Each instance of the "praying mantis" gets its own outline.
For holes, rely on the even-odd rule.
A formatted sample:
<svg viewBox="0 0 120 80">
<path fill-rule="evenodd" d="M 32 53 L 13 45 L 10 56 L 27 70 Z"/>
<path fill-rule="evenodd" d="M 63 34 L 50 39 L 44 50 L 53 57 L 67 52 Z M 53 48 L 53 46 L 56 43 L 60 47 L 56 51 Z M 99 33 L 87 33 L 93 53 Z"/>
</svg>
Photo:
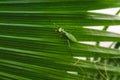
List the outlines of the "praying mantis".
<svg viewBox="0 0 120 80">
<path fill-rule="evenodd" d="M 75 36 L 70 33 L 69 33 L 62 28 L 60 27 L 58 27 L 57 32 L 61 33 L 67 38 L 68 46 L 71 47 L 70 42 L 70 41 L 75 43 L 79 43 L 79 42 L 75 37 Z M 72 52 L 71 55 L 73 56 Z"/>
<path fill-rule="evenodd" d="M 79 42 L 75 37 L 75 36 L 69 33 L 62 28 L 60 26 L 57 31 L 57 32 L 61 33 L 66 36 L 68 40 L 72 42 L 79 43 Z"/>
</svg>

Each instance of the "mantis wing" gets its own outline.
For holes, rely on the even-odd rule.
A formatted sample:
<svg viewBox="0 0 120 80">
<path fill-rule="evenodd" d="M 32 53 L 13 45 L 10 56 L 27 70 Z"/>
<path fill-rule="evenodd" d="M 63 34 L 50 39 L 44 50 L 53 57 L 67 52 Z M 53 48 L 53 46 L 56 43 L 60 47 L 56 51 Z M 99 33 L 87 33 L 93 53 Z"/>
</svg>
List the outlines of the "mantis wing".
<svg viewBox="0 0 120 80">
<path fill-rule="evenodd" d="M 71 34 L 66 32 L 65 35 L 70 41 L 78 43 L 78 40 L 75 38 L 76 37 Z"/>
</svg>

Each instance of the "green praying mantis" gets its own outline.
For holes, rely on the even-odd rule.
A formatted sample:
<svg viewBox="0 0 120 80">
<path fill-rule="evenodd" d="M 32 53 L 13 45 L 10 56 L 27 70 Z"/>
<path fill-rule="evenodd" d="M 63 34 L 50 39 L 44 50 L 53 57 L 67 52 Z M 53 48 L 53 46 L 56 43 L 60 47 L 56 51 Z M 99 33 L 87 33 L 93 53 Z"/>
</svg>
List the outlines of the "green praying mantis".
<svg viewBox="0 0 120 80">
<path fill-rule="evenodd" d="M 75 37 L 75 36 L 69 33 L 62 28 L 60 26 L 57 30 L 57 32 L 62 33 L 64 36 L 65 34 L 65 36 L 69 41 L 77 43 L 79 42 Z"/>
<path fill-rule="evenodd" d="M 67 38 L 68 46 L 71 47 L 70 42 L 76 43 L 80 43 L 79 42 L 75 37 L 75 36 L 70 33 L 69 33 L 62 28 L 60 27 L 58 27 L 57 32 L 61 33 Z M 73 56 L 72 52 L 71 55 Z"/>
</svg>

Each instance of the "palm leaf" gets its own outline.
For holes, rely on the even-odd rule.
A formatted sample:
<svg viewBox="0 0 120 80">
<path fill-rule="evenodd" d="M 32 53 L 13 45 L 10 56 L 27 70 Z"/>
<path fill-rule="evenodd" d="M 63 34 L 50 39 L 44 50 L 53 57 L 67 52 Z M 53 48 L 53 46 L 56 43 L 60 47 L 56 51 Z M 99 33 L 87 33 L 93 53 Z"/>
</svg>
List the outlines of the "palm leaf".
<svg viewBox="0 0 120 80">
<path fill-rule="evenodd" d="M 99 1 L 93 0 L 85 0 L 87 1 L 79 0 L 27 0 L 29 1 L 24 0 L 18 1 L 20 0 L 1 0 L 0 3 L 0 80 L 72 80 L 70 79 L 78 80 L 82 79 L 87 80 L 93 80 L 94 75 L 89 75 L 105 71 L 104 64 L 95 64 L 89 61 L 81 61 L 75 65 L 76 59 L 73 58 L 73 56 L 95 57 L 110 58 L 120 58 L 120 51 L 116 49 L 112 49 L 84 44 L 78 43 L 74 43 L 70 42 L 70 47 L 65 36 L 57 32 L 56 33 L 57 26 L 64 28 L 68 32 L 74 35 L 80 41 L 120 41 L 120 34 L 104 31 L 89 29 L 84 28 L 83 26 L 96 26 L 100 25 L 104 26 L 109 25 L 120 25 L 120 17 L 113 15 L 94 13 L 88 12 L 88 10 L 92 10 L 110 8 L 119 7 L 120 1 L 116 0 L 109 0 L 111 1 L 103 0 Z M 107 71 L 110 75 L 114 74 L 119 75 L 119 68 L 112 65 L 107 65 Z M 75 71 L 79 74 L 74 74 Z M 98 80 L 96 78 L 94 80 Z"/>
</svg>

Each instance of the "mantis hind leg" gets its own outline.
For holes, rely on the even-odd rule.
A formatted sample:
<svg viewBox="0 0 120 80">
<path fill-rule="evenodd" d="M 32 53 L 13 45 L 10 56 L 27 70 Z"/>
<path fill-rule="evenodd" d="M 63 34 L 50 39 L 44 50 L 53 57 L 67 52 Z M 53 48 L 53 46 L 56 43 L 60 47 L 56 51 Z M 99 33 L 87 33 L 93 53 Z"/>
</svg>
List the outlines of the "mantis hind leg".
<svg viewBox="0 0 120 80">
<path fill-rule="evenodd" d="M 71 48 L 71 45 L 69 40 L 67 40 L 68 46 L 69 47 L 71 56 L 73 57 L 73 55 L 70 48 Z"/>
</svg>

